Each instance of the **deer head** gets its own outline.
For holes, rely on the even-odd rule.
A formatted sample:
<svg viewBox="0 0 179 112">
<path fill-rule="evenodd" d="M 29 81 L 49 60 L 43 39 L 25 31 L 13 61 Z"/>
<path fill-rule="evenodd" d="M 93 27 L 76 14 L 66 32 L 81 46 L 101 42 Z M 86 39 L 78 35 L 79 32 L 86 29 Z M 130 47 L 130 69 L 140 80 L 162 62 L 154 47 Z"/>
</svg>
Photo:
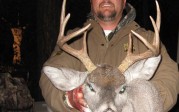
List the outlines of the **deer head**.
<svg viewBox="0 0 179 112">
<path fill-rule="evenodd" d="M 72 33 L 66 36 L 64 34 L 64 30 L 67 23 L 70 17 L 69 13 L 65 18 L 65 10 L 66 0 L 64 0 L 63 3 L 61 15 L 61 19 L 60 30 L 58 38 L 57 43 L 61 49 L 70 54 L 78 58 L 85 66 L 87 70 L 86 72 L 82 72 L 78 71 L 68 68 L 57 68 L 46 66 L 43 69 L 43 71 L 48 77 L 54 85 L 54 86 L 63 91 L 69 91 L 74 89 L 82 85 L 82 90 L 84 94 L 84 97 L 90 109 L 94 112 L 134 112 L 132 111 L 141 112 L 145 111 L 150 112 L 162 112 L 162 107 L 158 93 L 155 87 L 148 81 L 153 75 L 161 59 L 160 50 L 160 41 L 159 37 L 160 21 L 160 11 L 159 6 L 156 0 L 157 14 L 157 19 L 155 23 L 152 17 L 150 17 L 155 31 L 154 39 L 152 44 L 151 44 L 141 36 L 132 30 L 129 36 L 129 46 L 126 58 L 122 62 L 118 67 L 113 67 L 109 65 L 103 64 L 96 66 L 94 65 L 88 56 L 86 48 L 86 32 L 90 25 L 88 25 L 75 32 Z M 132 50 L 132 33 L 137 38 L 141 40 L 149 49 L 143 53 L 139 54 L 133 54 L 131 48 Z M 84 34 L 83 39 L 83 48 L 80 50 L 76 50 L 70 47 L 67 43 L 67 41 L 83 33 Z"/>
</svg>

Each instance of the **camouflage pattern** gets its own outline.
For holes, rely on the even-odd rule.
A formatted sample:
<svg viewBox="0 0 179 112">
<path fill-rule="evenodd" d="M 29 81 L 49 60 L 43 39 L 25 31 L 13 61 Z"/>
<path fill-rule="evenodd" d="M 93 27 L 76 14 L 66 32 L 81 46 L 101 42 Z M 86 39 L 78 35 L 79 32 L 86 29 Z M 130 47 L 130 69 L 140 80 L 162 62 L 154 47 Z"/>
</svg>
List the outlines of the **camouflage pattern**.
<svg viewBox="0 0 179 112">
<path fill-rule="evenodd" d="M 31 97 L 30 92 L 26 84 L 26 83 L 23 78 L 17 78 L 13 77 L 8 73 L 0 73 L 0 103 L 1 111 L 8 112 L 16 112 L 14 111 L 23 112 L 31 112 L 28 110 L 31 110 L 33 106 L 34 102 L 33 98 Z"/>
</svg>

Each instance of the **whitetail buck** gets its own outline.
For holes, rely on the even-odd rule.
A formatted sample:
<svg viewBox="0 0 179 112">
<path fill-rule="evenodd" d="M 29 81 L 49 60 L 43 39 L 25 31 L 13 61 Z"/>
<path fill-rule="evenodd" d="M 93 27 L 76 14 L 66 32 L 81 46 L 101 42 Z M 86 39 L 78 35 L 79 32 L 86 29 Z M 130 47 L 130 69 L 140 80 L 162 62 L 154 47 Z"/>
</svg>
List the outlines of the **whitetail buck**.
<svg viewBox="0 0 179 112">
<path fill-rule="evenodd" d="M 159 6 L 157 0 L 156 3 L 157 11 L 157 15 L 156 24 L 152 17 L 150 18 L 152 22 L 154 29 L 155 33 L 153 43 L 151 44 L 138 34 L 132 30 L 131 32 L 147 46 L 148 50 L 145 52 L 137 55 L 132 53 L 132 38 L 130 33 L 129 38 L 129 47 L 127 55 L 119 67 L 113 67 L 109 65 L 103 64 L 96 66 L 94 65 L 88 56 L 86 48 L 86 34 L 87 30 L 90 25 L 88 25 L 81 29 L 66 36 L 64 34 L 64 29 L 70 17 L 69 13 L 65 18 L 65 10 L 66 0 L 64 0 L 62 8 L 61 19 L 60 30 L 58 38 L 57 43 L 61 49 L 70 54 L 78 58 L 85 66 L 87 70 L 86 72 L 82 72 L 67 68 L 57 68 L 46 66 L 43 69 L 44 72 L 48 77 L 54 85 L 54 86 L 63 91 L 69 91 L 77 88 L 82 85 L 82 90 L 84 94 L 84 97 L 89 107 L 92 112 L 163 112 L 163 108 L 161 100 L 158 92 L 152 83 L 148 82 L 153 75 L 161 59 L 160 50 L 160 41 L 159 37 L 160 21 L 160 11 Z M 71 39 L 83 33 L 84 33 L 83 49 L 79 50 L 75 50 L 66 43 Z"/>
</svg>

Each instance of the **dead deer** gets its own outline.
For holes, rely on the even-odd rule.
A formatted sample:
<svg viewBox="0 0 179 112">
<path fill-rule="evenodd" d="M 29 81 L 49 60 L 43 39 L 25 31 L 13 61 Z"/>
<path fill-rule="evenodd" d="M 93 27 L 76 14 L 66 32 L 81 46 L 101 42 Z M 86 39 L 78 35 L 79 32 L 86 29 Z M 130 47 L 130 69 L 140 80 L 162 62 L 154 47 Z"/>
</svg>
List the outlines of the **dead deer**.
<svg viewBox="0 0 179 112">
<path fill-rule="evenodd" d="M 159 6 L 156 0 L 157 13 L 156 24 L 152 17 L 150 17 L 154 28 L 155 33 L 153 43 L 151 44 L 141 36 L 135 32 L 131 31 L 134 35 L 144 43 L 148 48 L 146 52 L 139 54 L 133 54 L 131 48 L 132 50 L 132 38 L 130 33 L 129 38 L 129 46 L 126 57 L 118 67 L 113 67 L 109 65 L 103 64 L 96 66 L 94 65 L 88 56 L 86 48 L 86 36 L 87 30 L 90 25 L 85 26 L 81 29 L 66 36 L 64 34 L 64 30 L 67 23 L 70 17 L 69 13 L 65 18 L 65 12 L 66 0 L 64 0 L 62 8 L 61 19 L 60 30 L 58 38 L 57 43 L 61 49 L 70 54 L 78 58 L 85 66 L 87 70 L 86 72 L 82 72 L 67 68 L 57 68 L 46 66 L 43 69 L 43 71 L 48 77 L 54 85 L 54 86 L 63 91 L 69 91 L 77 88 L 82 85 L 82 89 L 84 96 L 89 108 L 92 112 L 163 112 L 163 108 L 162 104 L 161 99 L 157 90 L 152 83 L 149 82 L 149 81 L 153 75 L 157 68 L 161 59 L 160 48 L 159 30 L 160 28 L 160 11 Z M 84 38 L 83 44 L 83 48 L 80 50 L 76 50 L 70 47 L 67 43 L 67 41 L 83 33 L 84 33 L 83 40 Z"/>
</svg>

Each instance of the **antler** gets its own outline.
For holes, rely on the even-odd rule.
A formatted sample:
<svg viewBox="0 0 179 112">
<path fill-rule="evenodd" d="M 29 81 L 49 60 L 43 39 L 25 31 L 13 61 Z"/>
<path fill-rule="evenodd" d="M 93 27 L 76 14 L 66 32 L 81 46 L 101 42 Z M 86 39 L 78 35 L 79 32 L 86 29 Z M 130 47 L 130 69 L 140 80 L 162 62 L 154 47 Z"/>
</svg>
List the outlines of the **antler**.
<svg viewBox="0 0 179 112">
<path fill-rule="evenodd" d="M 148 58 L 154 56 L 158 56 L 160 53 L 160 41 L 159 37 L 160 23 L 160 18 L 161 20 L 160 15 L 161 17 L 159 5 L 157 1 L 156 0 L 157 15 L 156 24 L 155 22 L 151 16 L 150 17 L 152 24 L 154 28 L 155 33 L 152 45 L 144 38 L 140 35 L 137 33 L 133 31 L 131 31 L 134 35 L 144 43 L 148 48 L 149 49 L 145 52 L 137 55 L 134 55 L 132 52 L 132 38 L 130 33 L 129 35 L 129 46 L 126 58 L 125 58 L 119 66 L 118 68 L 123 74 L 127 68 L 133 64 L 137 61 Z"/>
<path fill-rule="evenodd" d="M 70 14 L 68 14 L 65 18 L 65 10 L 66 4 L 66 0 L 63 1 L 63 2 L 61 14 L 60 27 L 59 35 L 58 36 L 57 45 L 59 45 L 59 47 L 68 53 L 74 56 L 80 60 L 85 66 L 86 68 L 89 72 L 93 71 L 96 67 L 92 62 L 89 57 L 87 53 L 86 40 L 86 36 L 87 30 L 90 26 L 90 24 L 66 36 L 64 35 L 64 31 L 67 23 L 70 17 Z M 70 47 L 67 43 L 67 41 L 68 41 L 73 38 L 81 34 L 84 33 L 83 38 L 83 48 L 80 50 L 76 50 Z"/>
</svg>

